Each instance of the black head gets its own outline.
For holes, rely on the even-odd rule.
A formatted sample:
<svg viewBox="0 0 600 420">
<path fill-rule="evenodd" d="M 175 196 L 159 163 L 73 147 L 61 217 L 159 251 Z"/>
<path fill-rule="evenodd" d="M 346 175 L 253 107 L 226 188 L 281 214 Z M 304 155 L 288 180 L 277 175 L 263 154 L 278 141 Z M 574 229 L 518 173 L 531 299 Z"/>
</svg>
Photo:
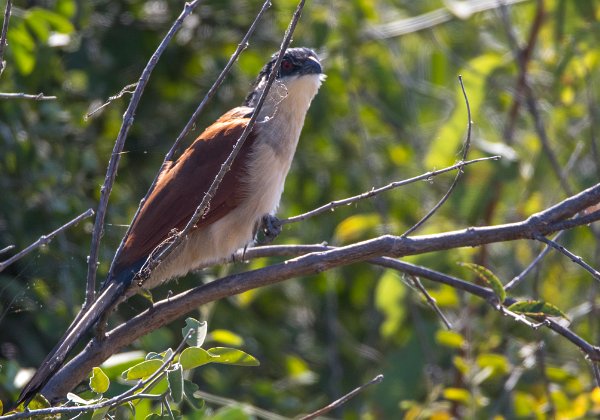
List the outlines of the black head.
<svg viewBox="0 0 600 420">
<path fill-rule="evenodd" d="M 282 79 L 289 77 L 307 75 L 317 75 L 322 74 L 322 68 L 318 56 L 312 49 L 302 47 L 300 48 L 288 48 L 283 56 L 279 70 L 275 79 Z M 273 54 L 270 61 L 263 67 L 256 80 L 252 91 L 245 100 L 245 105 L 251 105 L 256 96 L 256 88 L 260 86 L 262 82 L 266 81 L 271 73 L 276 62 L 279 52 Z"/>
</svg>

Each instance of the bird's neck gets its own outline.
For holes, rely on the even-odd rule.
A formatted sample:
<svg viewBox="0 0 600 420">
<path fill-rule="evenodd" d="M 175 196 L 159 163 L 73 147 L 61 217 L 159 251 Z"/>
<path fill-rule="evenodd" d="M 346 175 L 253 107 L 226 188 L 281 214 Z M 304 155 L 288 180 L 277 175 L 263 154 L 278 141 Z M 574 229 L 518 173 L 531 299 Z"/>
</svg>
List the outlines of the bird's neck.
<svg viewBox="0 0 600 420">
<path fill-rule="evenodd" d="M 260 138 L 274 148 L 277 153 L 281 153 L 291 160 L 295 151 L 299 136 L 309 107 L 321 84 L 321 75 L 306 75 L 283 81 L 276 81 L 271 88 L 259 115 L 258 124 L 261 134 Z"/>
</svg>

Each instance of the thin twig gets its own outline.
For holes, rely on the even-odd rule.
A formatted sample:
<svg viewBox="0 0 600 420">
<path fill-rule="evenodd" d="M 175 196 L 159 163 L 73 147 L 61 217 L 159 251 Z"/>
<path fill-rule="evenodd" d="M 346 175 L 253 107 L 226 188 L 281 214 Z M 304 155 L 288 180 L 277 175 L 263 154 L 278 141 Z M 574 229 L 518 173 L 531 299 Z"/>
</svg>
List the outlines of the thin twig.
<svg viewBox="0 0 600 420">
<path fill-rule="evenodd" d="M 10 251 L 14 249 L 15 247 L 15 245 L 9 245 L 2 249 L 0 249 L 0 254 L 2 254 Z"/>
<path fill-rule="evenodd" d="M 314 419 L 331 411 L 341 406 L 351 399 L 363 391 L 368 387 L 372 385 L 381 383 L 385 377 L 381 374 L 379 374 L 369 382 L 360 386 L 337 400 L 326 406 L 312 413 L 307 415 L 300 418 L 300 420 L 310 420 Z"/>
<path fill-rule="evenodd" d="M 432 209 L 419 221 L 405 232 L 402 236 L 407 236 L 416 230 L 426 222 L 448 199 L 456 187 L 463 172 L 464 163 L 470 150 L 472 126 L 471 111 L 470 106 L 461 75 L 459 75 L 458 78 L 466 105 L 468 123 L 467 126 L 467 135 L 463 147 L 463 151 L 460 163 L 463 163 L 459 167 L 455 177 L 450 187 L 446 193 Z"/>
<path fill-rule="evenodd" d="M 12 0 L 7 0 L 5 8 L 3 23 L 1 32 L 0 37 L 0 76 L 4 69 L 4 63 L 3 59 L 5 48 L 7 44 L 7 34 L 11 12 L 12 4 Z"/>
<path fill-rule="evenodd" d="M 320 207 L 305 213 L 279 221 L 283 225 L 302 221 L 314 216 L 331 211 L 338 207 L 350 205 L 354 203 L 374 196 L 383 192 L 422 180 L 428 180 L 438 175 L 458 169 L 468 165 L 490 160 L 499 160 L 501 156 L 492 156 L 488 157 L 480 158 L 458 163 L 454 165 L 438 170 L 428 172 L 424 174 L 404 180 L 393 182 L 385 186 L 368 191 L 355 196 L 340 200 L 333 201 Z"/>
<path fill-rule="evenodd" d="M 95 294 L 96 278 L 98 263 L 98 255 L 110 194 L 112 190 L 121 156 L 129 130 L 133 123 L 136 109 L 153 70 L 162 54 L 170 41 L 181 26 L 185 18 L 197 7 L 201 0 L 194 0 L 185 4 L 183 10 L 171 27 L 146 65 L 141 75 L 123 118 L 123 122 L 117 137 L 109 163 L 104 183 L 101 189 L 101 194 L 94 226 L 88 264 L 86 296 L 83 306 L 84 310 L 92 303 Z"/>
<path fill-rule="evenodd" d="M 550 251 L 551 248 L 547 245 L 544 248 L 530 264 L 520 273 L 508 282 L 504 287 L 505 290 L 508 291 L 513 289 L 519 285 L 524 279 L 541 261 Z M 558 241 L 563 235 L 564 231 L 560 231 L 554 238 L 553 241 Z"/>
<path fill-rule="evenodd" d="M 244 51 L 248 44 L 250 37 L 254 33 L 259 21 L 268 8 L 271 6 L 271 0 L 266 0 L 245 35 L 240 42 L 236 50 L 231 56 L 228 62 L 200 103 L 180 133 L 165 157 L 161 168 L 166 167 L 173 158 L 175 153 L 183 139 L 191 130 L 199 116 L 212 98 L 227 76 L 240 54 Z M 130 224 L 115 254 L 118 256 L 129 236 L 132 227 L 135 223 L 138 217 L 143 204 L 148 198 L 152 192 L 162 171 L 163 170 L 159 170 L 155 178 L 135 213 Z"/>
<path fill-rule="evenodd" d="M 107 101 L 101 105 L 84 115 L 84 120 L 86 121 L 92 116 L 116 100 L 119 99 L 127 93 L 135 93 L 130 89 L 134 89 L 137 87 L 137 83 L 133 83 L 127 85 L 120 90 L 120 92 L 115 95 L 109 97 Z"/>
<path fill-rule="evenodd" d="M 441 310 L 437 304 L 436 300 L 433 298 L 422 284 L 419 278 L 415 276 L 410 276 L 413 283 L 421 292 L 424 296 L 426 300 L 429 305 L 439 317 L 445 325 L 448 330 L 452 330 L 453 328 L 452 324 Z"/>
<path fill-rule="evenodd" d="M 42 93 L 36 94 L 14 93 L 0 93 L 0 99 L 30 99 L 38 101 L 55 100 L 58 98 L 55 96 L 46 96 Z"/>
<path fill-rule="evenodd" d="M 546 237 L 542 235 L 535 235 L 534 238 L 539 241 L 544 242 L 544 243 L 570 258 L 573 262 L 579 265 L 587 271 L 598 281 L 600 281 L 600 272 L 592 267 L 587 263 L 580 257 L 574 254 L 565 247 Z"/>
<path fill-rule="evenodd" d="M 259 114 L 278 73 L 281 62 L 291 40 L 296 26 L 300 18 L 302 10 L 304 6 L 305 0 L 300 0 L 285 34 L 284 38 L 281 44 L 278 56 L 265 85 L 265 87 L 257 103 L 247 124 L 228 157 L 222 165 L 218 173 L 212 182 L 208 190 L 204 195 L 202 201 L 196 209 L 193 215 L 181 232 L 177 234 L 169 244 L 155 256 L 151 255 L 139 272 L 138 277 L 142 282 L 149 277 L 151 272 L 184 240 L 200 218 L 204 215 L 222 180 L 230 169 L 233 162 L 253 128 L 258 118 Z"/>
<path fill-rule="evenodd" d="M 45 235 L 43 235 L 36 241 L 27 247 L 3 262 L 0 262 L 0 273 L 7 267 L 39 247 L 47 244 L 57 235 L 63 231 L 79 223 L 80 221 L 93 215 L 94 213 L 93 209 L 89 209 L 78 216 L 55 230 Z M 14 248 L 14 244 L 0 251 L 1 253 L 13 248 Z"/>
</svg>

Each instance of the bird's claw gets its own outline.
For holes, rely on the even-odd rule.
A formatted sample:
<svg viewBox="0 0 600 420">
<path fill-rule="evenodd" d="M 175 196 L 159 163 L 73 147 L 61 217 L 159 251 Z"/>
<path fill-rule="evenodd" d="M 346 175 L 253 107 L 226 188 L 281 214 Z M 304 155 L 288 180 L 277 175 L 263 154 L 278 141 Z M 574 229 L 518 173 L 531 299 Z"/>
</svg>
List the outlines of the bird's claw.
<svg viewBox="0 0 600 420">
<path fill-rule="evenodd" d="M 280 220 L 276 216 L 269 214 L 262 217 L 262 231 L 265 237 L 265 242 L 268 243 L 272 242 L 282 231 L 282 225 Z"/>
</svg>

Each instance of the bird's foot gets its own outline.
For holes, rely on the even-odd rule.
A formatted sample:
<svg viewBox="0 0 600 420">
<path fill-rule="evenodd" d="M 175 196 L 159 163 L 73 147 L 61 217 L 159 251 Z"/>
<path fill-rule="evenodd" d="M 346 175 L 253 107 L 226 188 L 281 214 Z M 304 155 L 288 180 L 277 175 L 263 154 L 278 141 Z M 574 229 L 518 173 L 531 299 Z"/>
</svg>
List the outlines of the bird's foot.
<svg viewBox="0 0 600 420">
<path fill-rule="evenodd" d="M 282 229 L 282 225 L 280 220 L 276 216 L 269 214 L 262 217 L 262 231 L 265 237 L 264 243 L 270 243 L 281 233 Z"/>
</svg>

